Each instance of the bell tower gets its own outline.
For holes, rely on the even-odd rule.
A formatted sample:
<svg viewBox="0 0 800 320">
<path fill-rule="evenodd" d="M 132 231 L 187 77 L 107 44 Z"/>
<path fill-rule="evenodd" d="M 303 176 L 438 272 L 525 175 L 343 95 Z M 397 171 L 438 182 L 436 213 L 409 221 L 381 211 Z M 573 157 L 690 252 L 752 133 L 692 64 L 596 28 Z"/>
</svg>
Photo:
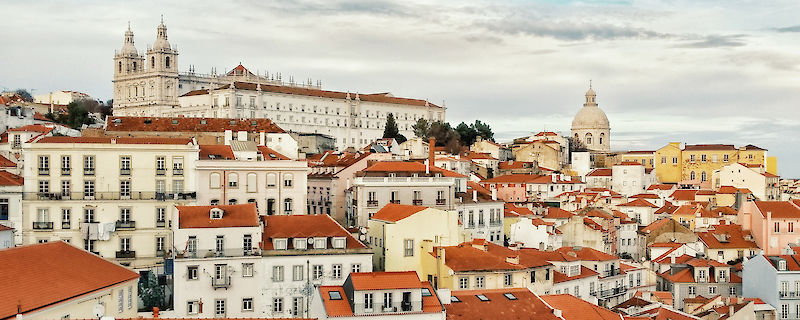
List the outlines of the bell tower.
<svg viewBox="0 0 800 320">
<path fill-rule="evenodd" d="M 162 17 L 161 22 L 157 28 L 157 32 L 156 39 L 152 47 L 147 50 L 146 66 L 149 76 L 146 84 L 150 93 L 148 98 L 153 104 L 164 106 L 174 106 L 178 104 L 178 67 L 177 60 L 178 52 L 168 43 L 167 28 Z"/>
<path fill-rule="evenodd" d="M 125 105 L 135 101 L 144 94 L 142 85 L 137 85 L 137 78 L 141 77 L 144 72 L 144 58 L 138 52 L 134 44 L 134 34 L 130 27 L 130 23 L 128 23 L 128 28 L 124 34 L 124 40 L 122 48 L 115 52 L 114 61 L 114 75 L 113 79 L 114 85 L 114 101 L 115 105 Z"/>
</svg>

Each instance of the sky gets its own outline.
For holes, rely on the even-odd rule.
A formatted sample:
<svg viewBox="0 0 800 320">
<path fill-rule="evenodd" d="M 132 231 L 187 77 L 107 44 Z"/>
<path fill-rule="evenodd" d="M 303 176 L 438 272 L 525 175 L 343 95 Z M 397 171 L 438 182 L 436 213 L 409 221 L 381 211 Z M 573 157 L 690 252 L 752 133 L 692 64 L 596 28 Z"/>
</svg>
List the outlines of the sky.
<svg viewBox="0 0 800 320">
<path fill-rule="evenodd" d="M 113 53 L 122 47 L 123 35 L 129 21 L 140 53 L 154 42 L 158 23 L 163 15 L 171 44 L 179 50 L 178 65 L 183 72 L 192 64 L 198 73 L 228 70 L 241 63 L 255 72 L 281 73 L 285 78 L 321 80 L 324 89 L 366 93 L 390 92 L 396 96 L 425 99 L 447 106 L 446 120 L 452 124 L 480 120 L 492 126 L 497 140 L 504 141 L 544 130 L 568 133 L 572 118 L 582 105 L 590 79 L 597 94 L 597 102 L 610 119 L 612 150 L 654 150 L 672 141 L 690 143 L 752 144 L 768 149 L 768 155 L 778 157 L 779 175 L 800 179 L 800 54 L 800 2 L 795 0 L 753 1 L 652 0 L 542 1 L 501 0 L 415 1 L 336 1 L 12 1 L 0 0 L 0 5 L 6 13 L 0 23 L 4 45 L 0 50 L 0 89 L 27 88 L 37 95 L 54 90 L 78 90 L 104 100 L 112 98 Z"/>
</svg>

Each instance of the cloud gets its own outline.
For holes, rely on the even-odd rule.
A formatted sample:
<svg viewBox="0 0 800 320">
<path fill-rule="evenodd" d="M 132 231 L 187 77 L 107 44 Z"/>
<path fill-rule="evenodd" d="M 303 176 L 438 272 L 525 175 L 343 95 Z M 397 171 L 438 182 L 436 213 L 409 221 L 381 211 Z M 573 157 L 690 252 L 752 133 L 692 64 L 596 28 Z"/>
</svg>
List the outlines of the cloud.
<svg viewBox="0 0 800 320">
<path fill-rule="evenodd" d="M 673 47 L 680 48 L 708 48 L 731 47 L 736 47 L 745 46 L 746 42 L 743 40 L 748 36 L 743 34 L 734 34 L 730 35 L 707 35 L 698 40 L 692 40 L 688 42 L 676 45 Z"/>
<path fill-rule="evenodd" d="M 800 32 L 800 25 L 796 25 L 792 26 L 775 28 L 773 30 L 777 31 L 778 32 Z"/>
<path fill-rule="evenodd" d="M 508 35 L 523 35 L 543 37 L 547 37 L 560 40 L 571 41 L 594 40 L 637 39 L 643 39 L 664 38 L 669 37 L 669 35 L 642 28 L 628 26 L 609 24 L 600 24 L 584 22 L 555 22 L 527 19 L 519 19 L 517 20 L 509 20 L 497 21 L 489 23 L 478 23 L 477 26 L 484 28 L 490 31 Z"/>
</svg>

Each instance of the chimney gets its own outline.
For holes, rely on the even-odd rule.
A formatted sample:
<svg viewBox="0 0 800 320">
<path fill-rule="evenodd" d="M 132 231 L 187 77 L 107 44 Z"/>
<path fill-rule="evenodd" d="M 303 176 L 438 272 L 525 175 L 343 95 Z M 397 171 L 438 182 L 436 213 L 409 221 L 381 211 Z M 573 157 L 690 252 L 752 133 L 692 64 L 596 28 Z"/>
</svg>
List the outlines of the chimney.
<svg viewBox="0 0 800 320">
<path fill-rule="evenodd" d="M 734 313 L 734 305 L 730 304 L 729 306 L 728 313 L 728 318 L 731 318 Z"/>
<path fill-rule="evenodd" d="M 430 174 L 430 162 L 427 158 L 425 161 L 425 171 L 426 175 Z"/>
<path fill-rule="evenodd" d="M 556 317 L 561 318 L 562 316 L 562 311 L 559 309 L 553 309 L 553 315 Z"/>
<path fill-rule="evenodd" d="M 435 138 L 430 138 L 429 141 L 429 163 L 430 167 L 434 167 L 435 165 Z"/>
<path fill-rule="evenodd" d="M 477 202 L 477 191 L 475 190 L 473 190 L 473 192 L 472 196 L 473 202 Z"/>
<path fill-rule="evenodd" d="M 495 188 L 491 189 L 491 197 L 493 201 L 496 201 L 497 199 L 497 190 L 498 189 Z"/>
<path fill-rule="evenodd" d="M 259 145 L 261 146 L 265 146 L 266 141 L 265 132 L 259 132 Z"/>
<path fill-rule="evenodd" d="M 670 257 L 671 264 L 675 264 L 676 262 L 675 257 L 674 255 Z"/>
<path fill-rule="evenodd" d="M 557 181 L 557 175 L 556 173 L 552 173 L 551 176 L 552 183 L 556 183 Z"/>
<path fill-rule="evenodd" d="M 153 312 L 153 318 L 155 319 L 159 318 L 159 308 L 157 307 L 153 307 L 152 314 Z"/>
</svg>

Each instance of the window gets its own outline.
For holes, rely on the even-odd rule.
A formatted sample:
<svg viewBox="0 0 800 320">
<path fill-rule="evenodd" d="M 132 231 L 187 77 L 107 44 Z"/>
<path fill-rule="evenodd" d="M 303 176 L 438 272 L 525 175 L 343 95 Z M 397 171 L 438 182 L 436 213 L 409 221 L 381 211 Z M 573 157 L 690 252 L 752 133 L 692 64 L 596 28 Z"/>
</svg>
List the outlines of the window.
<svg viewBox="0 0 800 320">
<path fill-rule="evenodd" d="M 173 157 L 173 175 L 183 175 L 183 157 Z"/>
<path fill-rule="evenodd" d="M 124 289 L 120 289 L 118 292 L 118 313 L 122 313 L 124 308 L 123 296 L 124 294 Z"/>
<path fill-rule="evenodd" d="M 479 294 L 475 296 L 481 301 L 490 301 L 490 299 L 484 295 L 483 294 Z"/>
<path fill-rule="evenodd" d="M 221 299 L 216 299 L 215 302 L 215 317 L 221 318 L 226 316 L 226 311 L 225 300 Z"/>
<path fill-rule="evenodd" d="M 361 265 L 359 264 L 352 264 L 351 267 L 351 273 L 357 273 L 361 271 Z"/>
<path fill-rule="evenodd" d="M 304 266 L 302 265 L 294 265 L 293 268 L 293 281 L 303 281 L 304 279 Z"/>
<path fill-rule="evenodd" d="M 273 266 L 272 271 L 272 281 L 275 282 L 283 282 L 284 280 L 284 267 L 282 266 Z"/>
<path fill-rule="evenodd" d="M 125 222 L 129 222 L 131 218 L 131 208 L 120 208 L 120 221 Z"/>
<path fill-rule="evenodd" d="M 163 156 L 157 156 L 156 159 L 156 174 L 159 175 L 164 175 L 166 170 L 166 158 Z"/>
<path fill-rule="evenodd" d="M 198 314 L 199 312 L 199 301 L 188 301 L 187 304 L 187 314 L 191 315 Z"/>
<path fill-rule="evenodd" d="M 183 180 L 173 180 L 173 192 L 176 193 L 183 193 Z"/>
<path fill-rule="evenodd" d="M 120 240 L 120 251 L 125 252 L 129 252 L 131 248 L 131 238 L 125 237 L 121 237 Z"/>
<path fill-rule="evenodd" d="M 243 298 L 242 301 L 242 310 L 245 311 L 253 311 L 253 298 Z"/>
<path fill-rule="evenodd" d="M 94 198 L 95 194 L 95 181 L 93 180 L 85 180 L 84 183 L 84 197 L 87 198 Z"/>
<path fill-rule="evenodd" d="M 275 187 L 276 185 L 276 181 L 277 179 L 276 174 L 272 173 L 268 174 L 267 175 L 267 187 Z"/>
<path fill-rule="evenodd" d="M 157 224 L 160 223 L 162 223 L 162 225 L 165 221 L 166 208 L 162 207 L 158 207 L 160 208 L 156 208 L 156 220 Z"/>
<path fill-rule="evenodd" d="M 95 222 L 94 217 L 94 209 L 92 208 L 85 208 L 84 211 L 84 222 Z"/>
<path fill-rule="evenodd" d="M 689 286 L 688 289 L 688 294 L 692 296 L 694 296 L 696 294 L 696 290 L 695 286 Z"/>
<path fill-rule="evenodd" d="M 220 188 L 221 178 L 220 174 L 216 172 L 214 172 L 209 174 L 209 187 L 213 189 Z"/>
<path fill-rule="evenodd" d="M 40 180 L 38 185 L 38 189 L 40 194 L 44 194 L 49 193 L 49 181 L 47 180 Z"/>
<path fill-rule="evenodd" d="M 303 299 L 304 301 L 303 297 L 294 297 L 293 300 L 292 312 L 291 312 L 293 316 L 298 316 L 302 315 L 304 308 Z"/>
<path fill-rule="evenodd" d="M 120 159 L 120 174 L 123 175 L 130 175 L 131 165 L 131 157 L 129 156 L 121 156 Z"/>
<path fill-rule="evenodd" d="M 1 198 L 3 199 L 0 199 L 0 220 L 9 220 L 9 199 L 5 198 Z"/>
<path fill-rule="evenodd" d="M 237 188 L 238 186 L 238 174 L 236 173 L 229 173 L 228 176 L 228 187 L 233 188 Z"/>
<path fill-rule="evenodd" d="M 129 180 L 121 180 L 120 183 L 120 197 L 126 198 L 130 198 L 131 194 L 131 181 Z"/>
<path fill-rule="evenodd" d="M 508 287 L 508 286 L 512 286 L 513 282 L 513 275 L 509 273 L 504 275 L 504 285 Z"/>
<path fill-rule="evenodd" d="M 247 192 L 257 192 L 257 177 L 256 173 L 248 173 L 247 176 L 247 184 L 246 189 L 247 187 Z"/>
<path fill-rule="evenodd" d="M 793 222 L 788 222 L 788 225 L 787 232 L 793 232 Z"/>
<path fill-rule="evenodd" d="M 736 296 L 737 292 L 736 287 L 732 286 L 730 287 L 729 288 L 729 295 L 732 296 Z"/>
<path fill-rule="evenodd" d="M 49 175 L 49 156 L 44 155 L 38 157 L 38 171 L 39 175 Z"/>
<path fill-rule="evenodd" d="M 196 236 L 189 236 L 187 246 L 187 251 L 190 252 L 196 252 L 197 250 L 197 240 Z"/>
<path fill-rule="evenodd" d="M 95 157 L 91 155 L 87 156 L 84 156 L 83 159 L 84 171 L 84 175 L 94 175 L 95 171 Z"/>
<path fill-rule="evenodd" d="M 475 287 L 481 289 L 485 287 L 485 277 L 483 276 L 476 276 L 475 279 Z"/>
<path fill-rule="evenodd" d="M 723 155 L 723 160 L 724 162 L 728 162 L 729 160 L 729 156 L 730 155 L 727 154 Z"/>
<path fill-rule="evenodd" d="M 460 277 L 459 280 L 459 289 L 464 290 L 469 288 L 469 278 L 467 277 Z"/>
<path fill-rule="evenodd" d="M 327 238 L 321 237 L 317 238 L 314 238 L 314 249 L 326 249 L 327 247 Z"/>
<path fill-rule="evenodd" d="M 393 297 L 393 293 L 391 292 L 384 292 L 383 297 L 383 308 L 391 308 L 393 303 L 392 304 Z"/>
<path fill-rule="evenodd" d="M 404 239 L 404 256 L 409 257 L 414 256 L 414 240 L 412 239 Z"/>
<path fill-rule="evenodd" d="M 291 174 L 284 174 L 284 186 L 287 187 L 292 187 L 293 183 L 293 175 Z"/>
<path fill-rule="evenodd" d="M 783 319 L 787 319 L 789 314 L 789 305 L 787 304 L 782 304 L 781 307 L 781 312 L 780 317 Z"/>
<path fill-rule="evenodd" d="M 62 183 L 61 188 L 62 186 L 62 191 L 61 193 L 62 197 L 70 197 L 71 193 L 71 181 L 69 180 L 63 180 Z"/>
<path fill-rule="evenodd" d="M 716 294 L 717 291 L 717 287 L 715 286 L 709 286 L 708 289 L 708 293 L 712 295 Z"/>
<path fill-rule="evenodd" d="M 287 214 L 291 214 L 292 212 L 292 206 L 293 200 L 290 198 L 285 198 L 284 201 L 284 213 Z"/>
<path fill-rule="evenodd" d="M 312 268 L 312 280 L 318 280 L 322 278 L 323 274 L 323 266 L 321 265 L 313 265 Z"/>
<path fill-rule="evenodd" d="M 165 250 L 165 237 L 163 236 L 156 236 L 155 241 L 156 239 L 156 251 L 159 252 L 164 252 Z"/>
<path fill-rule="evenodd" d="M 365 293 L 364 296 L 364 307 L 366 312 L 371 312 L 373 309 L 373 293 Z"/>
<path fill-rule="evenodd" d="M 340 264 L 334 264 L 332 267 L 332 278 L 335 279 L 341 279 L 342 277 L 342 265 Z"/>
<path fill-rule="evenodd" d="M 224 250 L 224 236 L 222 235 L 217 235 L 216 237 L 215 244 L 215 248 L 216 252 L 223 252 Z"/>
<path fill-rule="evenodd" d="M 774 222 L 774 232 L 780 232 L 780 223 L 778 222 Z"/>
<path fill-rule="evenodd" d="M 338 291 L 329 291 L 329 300 L 342 300 L 342 297 L 340 292 Z"/>
<path fill-rule="evenodd" d="M 133 304 L 133 287 L 129 285 L 128 290 L 127 308 L 130 309 L 132 308 Z"/>
</svg>

